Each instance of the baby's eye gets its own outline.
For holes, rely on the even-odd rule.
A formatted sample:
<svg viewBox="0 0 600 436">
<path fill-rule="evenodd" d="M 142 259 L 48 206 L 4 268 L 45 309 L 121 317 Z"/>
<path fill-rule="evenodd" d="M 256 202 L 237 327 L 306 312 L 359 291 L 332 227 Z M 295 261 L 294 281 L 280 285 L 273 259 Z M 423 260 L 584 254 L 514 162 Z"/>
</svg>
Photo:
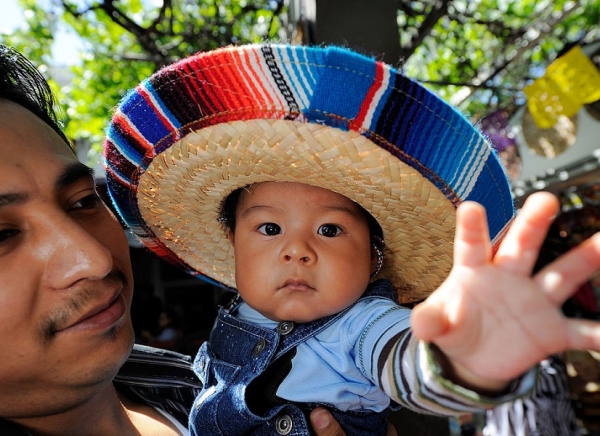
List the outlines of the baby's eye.
<svg viewBox="0 0 600 436">
<path fill-rule="evenodd" d="M 276 235 L 281 233 L 281 229 L 280 226 L 274 223 L 268 223 L 261 225 L 258 229 L 259 232 L 266 235 L 271 236 Z"/>
<path fill-rule="evenodd" d="M 338 235 L 341 231 L 340 227 L 334 224 L 324 224 L 320 226 L 317 233 L 326 237 L 334 237 Z"/>
</svg>

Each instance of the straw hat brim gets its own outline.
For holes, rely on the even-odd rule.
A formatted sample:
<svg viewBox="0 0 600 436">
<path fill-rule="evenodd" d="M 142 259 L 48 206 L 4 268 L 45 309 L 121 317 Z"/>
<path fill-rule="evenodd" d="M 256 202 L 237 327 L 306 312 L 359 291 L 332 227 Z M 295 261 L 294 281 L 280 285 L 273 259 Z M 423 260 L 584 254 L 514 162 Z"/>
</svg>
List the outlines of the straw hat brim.
<svg viewBox="0 0 600 436">
<path fill-rule="evenodd" d="M 228 194 L 239 187 L 267 181 L 288 181 L 308 184 L 332 190 L 358 203 L 376 218 L 385 236 L 385 259 L 382 271 L 376 276 L 389 278 L 405 301 L 421 300 L 441 282 L 451 266 L 453 233 L 455 228 L 455 206 L 429 181 L 416 171 L 358 133 L 321 125 L 282 120 L 259 119 L 217 124 L 189 134 L 166 150 L 159 159 L 154 159 L 138 182 L 138 202 L 141 214 L 157 237 L 191 267 L 228 286 L 235 288 L 233 248 L 221 223 L 217 220 L 221 203 Z"/>
<path fill-rule="evenodd" d="M 232 247 L 216 217 L 222 201 L 234 188 L 265 181 L 298 181 L 329 189 L 354 200 L 372 214 L 383 228 L 386 247 L 383 269 L 377 277 L 388 277 L 396 288 L 401 301 L 421 300 L 431 293 L 450 272 L 456 206 L 469 199 L 485 206 L 493 252 L 498 245 L 515 215 L 507 177 L 501 164 L 485 137 L 454 108 L 392 67 L 343 48 L 256 44 L 197 54 L 162 69 L 135 87 L 120 103 L 107 130 L 104 152 L 108 191 L 124 221 L 149 249 L 191 274 L 235 289 Z"/>
</svg>

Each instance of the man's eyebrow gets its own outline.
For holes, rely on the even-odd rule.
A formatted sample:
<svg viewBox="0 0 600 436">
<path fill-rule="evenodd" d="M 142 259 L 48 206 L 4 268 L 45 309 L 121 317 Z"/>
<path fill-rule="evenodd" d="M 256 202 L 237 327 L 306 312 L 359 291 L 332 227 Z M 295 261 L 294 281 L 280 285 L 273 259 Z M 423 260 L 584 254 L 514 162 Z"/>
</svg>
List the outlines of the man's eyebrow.
<svg viewBox="0 0 600 436">
<path fill-rule="evenodd" d="M 0 207 L 15 204 L 21 204 L 26 202 L 28 198 L 28 194 L 16 193 L 10 193 L 8 194 L 0 195 Z"/>
<path fill-rule="evenodd" d="M 93 180 L 94 174 L 94 170 L 79 162 L 71 164 L 64 168 L 55 182 L 55 189 L 58 191 L 65 188 L 82 179 L 86 178 L 90 178 Z M 22 204 L 28 201 L 29 195 L 26 193 L 15 192 L 15 193 L 0 194 L 0 207 L 18 204 Z"/>
<path fill-rule="evenodd" d="M 75 162 L 67 166 L 62 172 L 56 180 L 55 187 L 57 191 L 61 190 L 84 178 L 89 178 L 94 179 L 94 170 L 91 168 L 79 162 Z"/>
</svg>

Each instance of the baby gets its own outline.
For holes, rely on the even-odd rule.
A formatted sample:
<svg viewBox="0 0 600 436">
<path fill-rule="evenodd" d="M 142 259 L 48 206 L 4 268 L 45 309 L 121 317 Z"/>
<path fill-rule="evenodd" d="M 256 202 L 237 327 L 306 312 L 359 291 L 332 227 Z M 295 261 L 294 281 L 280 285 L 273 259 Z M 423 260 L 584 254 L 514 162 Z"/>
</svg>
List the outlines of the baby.
<svg viewBox="0 0 600 436">
<path fill-rule="evenodd" d="M 562 317 L 559 305 L 600 266 L 600 238 L 595 237 L 532 276 L 531 271 L 558 201 L 548 194 L 532 195 L 515 220 L 509 186 L 500 163 L 481 134 L 455 110 L 421 86 L 386 65 L 344 49 L 263 44 L 222 49 L 192 56 L 157 72 L 131 92 L 118 107 L 108 131 L 105 153 L 109 192 L 124 219 L 149 248 L 190 273 L 238 291 L 235 301 L 220 310 L 209 340 L 199 350 L 194 367 L 204 386 L 190 418 L 190 434 L 205 435 L 281 434 L 310 435 L 306 414 L 316 406 L 327 406 L 349 435 L 385 434 L 385 412 L 401 404 L 420 412 L 453 415 L 489 408 L 526 396 L 535 386 L 537 363 L 549 355 L 570 348 L 599 349 L 600 331 L 596 325 Z M 411 311 L 404 306 L 425 299 Z"/>
<path fill-rule="evenodd" d="M 240 299 L 219 315 L 209 343 L 204 344 L 197 358 L 197 366 L 203 368 L 218 358 L 232 363 L 251 355 L 243 367 L 251 367 L 258 374 L 243 394 L 251 412 L 265 414 L 267 405 L 276 410 L 279 405 L 291 402 L 306 412 L 319 405 L 335 406 L 334 415 L 342 424 L 348 434 L 385 434 L 385 412 L 390 407 L 390 397 L 419 409 L 427 409 L 426 405 L 411 401 L 401 383 L 394 382 L 394 359 L 405 359 L 404 369 L 396 375 L 405 378 L 408 364 L 412 373 L 414 353 L 400 353 L 410 337 L 410 310 L 398 305 L 397 294 L 390 281 L 382 279 L 369 284 L 383 265 L 383 233 L 376 220 L 361 206 L 340 194 L 315 186 L 291 182 L 262 182 L 238 189 L 228 196 L 222 207 L 221 220 L 226 224 L 235 255 L 235 278 Z M 203 400 L 193 415 L 192 426 L 197 434 L 203 434 L 216 409 L 210 405 L 220 401 L 217 394 L 209 400 Z M 291 411 L 288 419 L 275 420 L 275 431 L 294 426 Z M 265 361 L 265 373 L 261 375 L 260 355 L 274 354 L 274 358 Z M 242 434 L 251 430 L 247 420 L 245 429 L 235 427 L 235 434 Z M 267 333 L 262 341 L 256 339 L 259 332 Z M 271 332 L 279 332 L 281 339 L 273 338 Z M 396 352 L 390 353 L 389 346 L 396 346 Z M 250 354 L 246 346 L 255 346 Z"/>
</svg>

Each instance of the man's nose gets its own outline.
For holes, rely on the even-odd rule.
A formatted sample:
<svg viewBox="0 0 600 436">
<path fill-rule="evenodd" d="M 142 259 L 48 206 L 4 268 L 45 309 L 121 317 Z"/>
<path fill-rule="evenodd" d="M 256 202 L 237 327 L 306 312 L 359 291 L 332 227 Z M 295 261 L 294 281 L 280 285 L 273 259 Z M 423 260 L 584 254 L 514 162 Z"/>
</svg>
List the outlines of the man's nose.
<svg viewBox="0 0 600 436">
<path fill-rule="evenodd" d="M 47 239 L 42 245 L 45 252 L 46 270 L 46 277 L 50 286 L 55 289 L 65 289 L 79 281 L 87 279 L 95 280 L 103 278 L 110 272 L 113 266 L 112 252 L 99 240 L 100 235 L 96 235 L 76 221 L 64 215 L 61 219 L 56 219 L 52 224 L 52 237 Z"/>
</svg>

